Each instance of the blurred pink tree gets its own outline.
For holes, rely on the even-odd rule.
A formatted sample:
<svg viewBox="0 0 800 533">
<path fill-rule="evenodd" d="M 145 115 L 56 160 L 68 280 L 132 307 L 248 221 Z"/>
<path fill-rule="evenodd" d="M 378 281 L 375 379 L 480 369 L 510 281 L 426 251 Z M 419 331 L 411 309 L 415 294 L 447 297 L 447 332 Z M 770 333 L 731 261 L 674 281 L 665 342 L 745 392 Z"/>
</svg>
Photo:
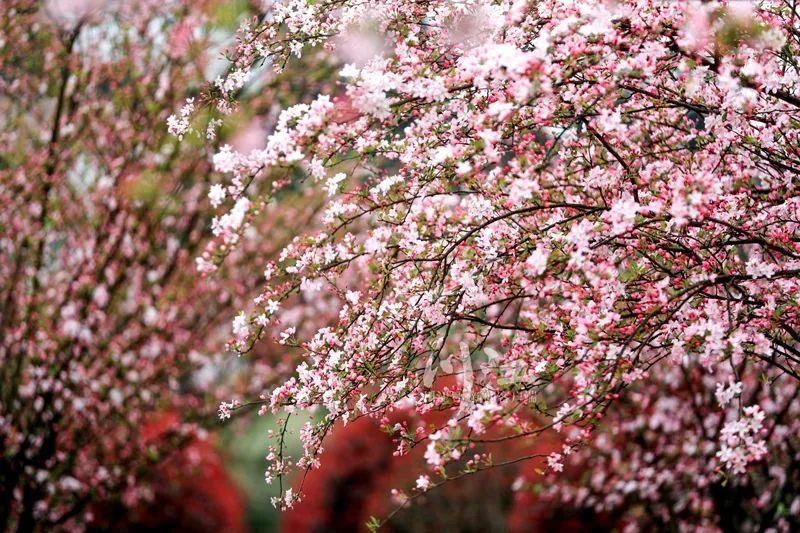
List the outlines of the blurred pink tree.
<svg viewBox="0 0 800 533">
<path fill-rule="evenodd" d="M 283 243 L 280 228 L 271 231 L 272 241 L 244 243 L 226 266 L 226 278 L 202 279 L 194 270 L 195 257 L 211 233 L 206 194 L 216 174 L 201 150 L 204 142 L 218 142 L 212 132 L 201 142 L 179 142 L 168 134 L 165 121 L 188 92 L 199 92 L 209 75 L 224 67 L 212 50 L 233 35 L 221 18 L 227 8 L 214 1 L 199 1 L 11 0 L 0 7 L 0 293 L 0 530 L 84 529 L 97 509 L 134 506 L 153 495 L 163 460 L 185 460 L 182 449 L 205 438 L 198 422 L 209 419 L 205 390 L 219 384 L 225 335 L 219 325 L 248 301 L 262 274 L 252 270 L 252 257 L 268 257 Z M 269 119 L 274 100 L 270 93 L 242 95 L 250 111 L 225 125 L 219 137 L 241 146 L 260 141 L 258 124 Z M 286 205 L 266 223 L 307 217 L 314 204 Z M 147 438 L 145 431 L 167 413 L 177 421 L 157 439 Z M 216 125 L 213 113 L 197 119 Z"/>
</svg>

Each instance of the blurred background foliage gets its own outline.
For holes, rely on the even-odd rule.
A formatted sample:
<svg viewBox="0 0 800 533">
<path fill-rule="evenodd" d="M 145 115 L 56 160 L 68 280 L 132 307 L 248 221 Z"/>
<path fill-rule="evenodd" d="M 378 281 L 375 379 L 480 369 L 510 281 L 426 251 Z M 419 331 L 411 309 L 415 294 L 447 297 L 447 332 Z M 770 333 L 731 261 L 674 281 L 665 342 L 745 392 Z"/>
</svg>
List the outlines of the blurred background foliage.
<svg viewBox="0 0 800 533">
<path fill-rule="evenodd" d="M 279 495 L 278 483 L 267 485 L 264 479 L 264 471 L 266 467 L 265 454 L 265 445 L 267 432 L 277 427 L 278 421 L 274 415 L 266 415 L 262 417 L 244 415 L 248 418 L 226 424 L 219 437 L 218 448 L 231 476 L 238 486 L 244 496 L 246 518 L 245 522 L 249 531 L 258 532 L 278 531 L 279 525 L 279 512 L 270 504 L 270 499 Z M 286 441 L 288 454 L 297 456 L 302 451 L 297 432 L 300 423 L 296 421 Z"/>
</svg>

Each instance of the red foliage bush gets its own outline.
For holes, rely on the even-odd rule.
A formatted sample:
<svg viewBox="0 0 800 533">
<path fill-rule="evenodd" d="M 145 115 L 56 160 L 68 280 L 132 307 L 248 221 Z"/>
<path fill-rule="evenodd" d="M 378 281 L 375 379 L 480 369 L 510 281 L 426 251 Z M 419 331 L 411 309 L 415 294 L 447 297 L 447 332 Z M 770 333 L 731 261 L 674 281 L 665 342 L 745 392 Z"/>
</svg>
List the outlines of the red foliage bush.
<svg viewBox="0 0 800 533">
<path fill-rule="evenodd" d="M 212 441 L 194 438 L 187 444 L 157 463 L 151 473 L 150 486 L 154 488 L 150 499 L 139 501 L 132 509 L 121 505 L 107 504 L 98 506 L 95 512 L 96 518 L 89 528 L 98 531 L 140 531 L 144 530 L 189 531 L 196 533 L 210 533 L 214 532 L 245 533 L 245 504 L 242 495 L 226 470 L 221 456 L 215 449 Z M 159 441 L 171 438 L 174 429 L 180 425 L 178 415 L 171 413 L 159 417 L 143 429 L 143 436 L 148 443 L 155 444 Z"/>
</svg>

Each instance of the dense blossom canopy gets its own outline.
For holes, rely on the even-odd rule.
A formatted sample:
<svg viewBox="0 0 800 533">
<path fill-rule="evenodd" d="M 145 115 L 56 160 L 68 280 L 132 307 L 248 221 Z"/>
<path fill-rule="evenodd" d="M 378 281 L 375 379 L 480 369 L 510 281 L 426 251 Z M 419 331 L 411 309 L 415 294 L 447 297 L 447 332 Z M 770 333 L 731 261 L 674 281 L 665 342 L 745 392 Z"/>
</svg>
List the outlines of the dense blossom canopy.
<svg viewBox="0 0 800 533">
<path fill-rule="evenodd" d="M 265 411 L 317 410 L 318 416 L 301 431 L 306 453 L 295 464 L 311 469 L 333 422 L 367 415 L 384 420 L 401 453 L 420 444 L 434 476 L 420 478 L 409 498 L 459 474 L 493 466 L 491 455 L 473 456 L 470 447 L 555 431 L 563 440 L 563 451 L 549 454 L 550 489 L 575 506 L 629 509 L 631 523 L 670 523 L 676 526 L 749 524 L 797 525 L 800 340 L 800 258 L 798 20 L 792 1 L 741 2 L 516 0 L 499 2 L 434 0 L 365 2 L 292 0 L 275 4 L 241 30 L 230 73 L 216 81 L 206 95 L 223 114 L 236 109 L 236 94 L 266 66 L 281 69 L 307 55 L 325 57 L 336 70 L 329 90 L 283 110 L 265 148 L 245 153 L 224 146 L 213 158 L 217 169 L 233 177 L 209 195 L 226 209 L 212 224 L 216 239 L 198 260 L 199 270 L 211 274 L 238 243 L 255 216 L 302 182 L 330 197 L 317 229 L 285 247 L 278 261 L 266 263 L 264 292 L 234 320 L 232 346 L 244 355 L 270 330 L 302 352 L 295 376 L 262 396 Z M 322 317 L 312 333 L 286 328 L 286 315 L 315 301 L 335 302 L 336 315 Z M 450 413 L 444 424 L 387 423 L 395 408 Z M 285 473 L 292 463 L 278 441 L 270 453 L 268 478 Z M 191 110 L 171 121 L 172 133 L 183 135 L 192 130 Z M 567 462 L 583 465 L 584 477 L 557 480 Z M 297 494 L 289 489 L 279 503 L 290 507 Z M 223 418 L 238 403 L 222 404 Z"/>
<path fill-rule="evenodd" d="M 261 335 L 283 301 L 295 291 L 331 293 L 341 301 L 337 319 L 306 339 L 285 331 L 285 341 L 298 343 L 306 356 L 295 376 L 267 397 L 271 410 L 324 407 L 324 416 L 303 431 L 307 452 L 298 465 L 309 468 L 332 421 L 365 415 L 380 417 L 397 406 L 452 413 L 441 428 L 393 426 L 400 452 L 419 443 L 427 447 L 426 459 L 437 474 L 488 467 L 492 458 L 464 464 L 471 445 L 483 440 L 489 426 L 503 426 L 506 438 L 532 436 L 550 429 L 563 435 L 564 449 L 547 457 L 554 481 L 568 459 L 587 467 L 583 480 L 552 485 L 568 502 L 600 511 L 627 505 L 633 523 L 657 522 L 686 527 L 797 526 L 800 336 L 798 289 L 800 265 L 798 178 L 798 19 L 793 2 L 523 1 L 512 2 L 425 1 L 281 3 L 242 32 L 232 74 L 217 85 L 217 106 L 225 112 L 230 94 L 261 62 L 281 66 L 310 46 L 342 47 L 346 36 L 371 25 L 387 39 L 373 57 L 340 66 L 340 91 L 285 109 L 265 149 L 242 155 L 225 149 L 215 157 L 217 168 L 235 175 L 227 191 L 234 208 L 217 220 L 216 233 L 225 246 L 235 245 L 245 214 L 254 208 L 247 185 L 283 168 L 302 166 L 331 196 L 319 231 L 297 239 L 269 269 L 271 279 L 260 298 L 236 321 L 234 345 L 244 353 Z M 212 270 L 217 250 L 210 249 L 200 266 Z M 287 466 L 281 454 L 274 469 L 279 473 Z M 440 384 L 448 373 L 459 379 Z"/>
<path fill-rule="evenodd" d="M 266 270 L 264 292 L 234 320 L 232 346 L 245 355 L 268 331 L 280 332 L 279 342 L 302 348 L 297 374 L 263 396 L 263 411 L 322 410 L 301 432 L 306 450 L 296 466 L 312 469 L 332 423 L 366 415 L 385 420 L 401 454 L 420 444 L 434 477 L 421 477 L 409 498 L 461 473 L 492 467 L 492 455 L 472 456 L 471 447 L 555 431 L 563 440 L 563 450 L 548 455 L 550 489 L 576 507 L 630 509 L 632 522 L 717 527 L 751 523 L 788 527 L 797 520 L 800 342 L 798 289 L 800 269 L 798 19 L 791 1 L 744 2 L 454 1 L 309 2 L 295 0 L 277 3 L 241 30 L 230 74 L 217 80 L 207 95 L 222 113 L 236 108 L 235 94 L 266 65 L 281 69 L 307 54 L 325 57 L 339 72 L 329 91 L 283 110 L 264 147 L 244 154 L 225 146 L 213 157 L 217 169 L 233 176 L 228 185 L 211 191 L 212 199 L 227 208 L 214 222 L 215 241 L 197 261 L 201 272 L 212 273 L 241 239 L 252 218 L 301 179 L 330 196 L 317 231 L 298 236 Z M 313 300 L 337 301 L 337 315 L 309 335 L 284 327 L 281 314 Z M 434 410 L 450 413 L 444 424 L 387 423 L 392 409 L 409 407 L 421 414 Z M 270 452 L 268 478 L 285 473 L 291 464 L 279 441 Z M 558 477 L 567 462 L 584 465 L 586 474 L 577 482 Z M 189 112 L 169 125 L 182 136 L 192 129 Z M 290 507 L 298 495 L 289 489 L 279 503 Z M 220 406 L 225 418 L 235 402 Z"/>
</svg>

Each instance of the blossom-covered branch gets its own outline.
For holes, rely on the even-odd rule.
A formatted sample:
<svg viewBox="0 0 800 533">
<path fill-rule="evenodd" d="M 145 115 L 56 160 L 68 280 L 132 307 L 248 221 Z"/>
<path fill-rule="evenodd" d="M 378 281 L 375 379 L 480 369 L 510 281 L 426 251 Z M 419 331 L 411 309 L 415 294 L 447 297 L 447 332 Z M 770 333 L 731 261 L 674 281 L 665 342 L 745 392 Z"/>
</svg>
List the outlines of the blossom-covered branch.
<svg viewBox="0 0 800 533">
<path fill-rule="evenodd" d="M 332 422 L 363 416 L 382 417 L 399 408 L 450 413 L 442 427 L 407 424 L 393 428 L 400 454 L 421 443 L 436 475 L 464 468 L 461 457 L 492 428 L 503 428 L 502 440 L 558 431 L 568 446 L 582 445 L 568 460 L 583 464 L 590 479 L 553 485 L 572 503 L 602 510 L 631 502 L 658 501 L 631 521 L 724 527 L 726 519 L 788 525 L 797 518 L 798 382 L 800 375 L 798 191 L 800 184 L 797 14 L 792 2 L 575 2 L 558 0 L 501 2 L 405 1 L 291 1 L 276 3 L 262 18 L 241 29 L 230 74 L 208 94 L 222 112 L 229 111 L 243 79 L 262 65 L 286 68 L 294 56 L 321 55 L 338 68 L 338 87 L 283 110 L 265 148 L 245 154 L 223 147 L 213 161 L 231 176 L 228 199 L 211 192 L 228 209 L 213 224 L 217 238 L 198 261 L 203 272 L 214 272 L 248 227 L 247 217 L 303 180 L 329 197 L 317 230 L 293 241 L 269 267 L 264 292 L 235 321 L 232 345 L 244 354 L 274 328 L 275 321 L 312 301 L 335 302 L 336 314 L 319 319 L 312 334 L 284 331 L 281 341 L 302 349 L 296 375 L 264 396 L 265 410 L 321 409 L 320 421 L 302 431 L 306 452 L 296 465 L 313 468 Z M 348 43 L 373 40 L 383 38 L 368 57 L 355 57 Z M 555 453 L 548 464 L 556 481 L 567 457 Z M 289 460 L 282 455 L 268 475 L 286 473 Z M 290 507 L 297 495 L 289 491 L 279 503 Z"/>
</svg>

